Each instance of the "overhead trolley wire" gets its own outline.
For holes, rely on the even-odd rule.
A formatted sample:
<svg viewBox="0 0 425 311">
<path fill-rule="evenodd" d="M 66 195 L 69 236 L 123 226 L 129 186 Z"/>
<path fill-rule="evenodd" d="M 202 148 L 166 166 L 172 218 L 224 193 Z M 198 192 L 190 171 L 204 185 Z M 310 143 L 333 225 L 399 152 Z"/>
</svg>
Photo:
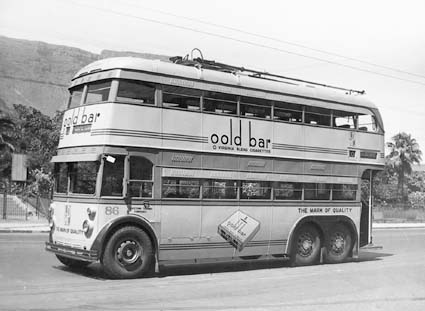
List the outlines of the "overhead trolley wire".
<svg viewBox="0 0 425 311">
<path fill-rule="evenodd" d="M 73 1 L 67 1 L 77 5 L 97 10 L 116 15 L 121 16 L 142 20 L 148 22 L 162 25 L 179 29 L 212 36 L 219 38 L 233 41 L 253 46 L 260 47 L 267 49 L 273 50 L 282 53 L 284 53 L 318 61 L 347 68 L 354 70 L 373 74 L 403 81 L 421 85 L 425 86 L 425 82 L 422 82 L 403 78 L 388 74 L 382 73 L 337 62 L 328 60 L 321 58 L 291 51 L 271 46 L 250 41 L 246 40 L 238 39 L 233 37 L 220 34 L 216 33 L 197 29 L 185 26 L 177 25 L 172 23 L 161 21 L 154 19 L 130 14 L 116 11 L 111 9 L 107 9 L 94 6 L 84 3 L 84 4 Z"/>
<path fill-rule="evenodd" d="M 149 8 L 144 6 L 140 6 L 133 3 L 124 2 L 132 6 L 141 8 L 145 9 L 162 14 L 183 19 L 219 28 L 225 29 L 244 34 L 273 41 L 282 43 L 321 53 L 341 58 L 346 60 L 353 61 L 380 68 L 404 74 L 421 78 L 425 78 L 425 75 L 410 72 L 396 68 L 375 63 L 367 61 L 333 52 L 328 51 L 321 49 L 310 47 L 309 46 L 269 36 L 251 32 L 236 28 L 211 22 L 205 21 L 195 18 L 179 15 L 161 10 Z"/>
</svg>

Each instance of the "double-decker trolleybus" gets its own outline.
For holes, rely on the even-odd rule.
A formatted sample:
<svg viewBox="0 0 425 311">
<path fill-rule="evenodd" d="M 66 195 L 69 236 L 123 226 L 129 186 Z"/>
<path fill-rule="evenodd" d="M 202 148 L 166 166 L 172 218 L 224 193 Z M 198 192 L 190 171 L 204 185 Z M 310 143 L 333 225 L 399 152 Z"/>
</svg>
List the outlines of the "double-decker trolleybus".
<svg viewBox="0 0 425 311">
<path fill-rule="evenodd" d="M 132 278 L 142 276 L 163 265 L 280 258 L 288 258 L 296 265 L 308 265 L 320 262 L 339 263 L 358 256 L 359 248 L 371 242 L 371 204 L 361 200 L 361 179 L 368 179 L 384 166 L 384 129 L 379 111 L 362 92 L 339 88 L 236 67 L 202 59 L 172 58 L 170 62 L 129 57 L 99 60 L 81 69 L 72 80 L 68 107 L 64 115 L 57 154 L 52 160 L 55 165 L 55 189 L 51 211 L 51 230 L 46 249 L 54 253 L 64 265 L 80 267 L 99 260 L 110 278 Z"/>
</svg>

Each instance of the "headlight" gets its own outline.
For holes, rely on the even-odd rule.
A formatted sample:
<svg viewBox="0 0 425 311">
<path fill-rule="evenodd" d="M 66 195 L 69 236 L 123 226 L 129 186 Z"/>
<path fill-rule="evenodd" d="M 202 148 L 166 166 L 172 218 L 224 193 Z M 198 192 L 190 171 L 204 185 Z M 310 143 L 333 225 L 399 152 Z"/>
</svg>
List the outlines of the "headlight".
<svg viewBox="0 0 425 311">
<path fill-rule="evenodd" d="M 84 233 L 87 233 L 89 231 L 90 227 L 89 223 L 86 219 L 83 223 L 82 228 Z"/>
<path fill-rule="evenodd" d="M 93 231 L 93 223 L 91 221 L 87 220 L 85 220 L 82 225 L 82 230 L 87 238 L 89 238 L 91 235 Z"/>
</svg>

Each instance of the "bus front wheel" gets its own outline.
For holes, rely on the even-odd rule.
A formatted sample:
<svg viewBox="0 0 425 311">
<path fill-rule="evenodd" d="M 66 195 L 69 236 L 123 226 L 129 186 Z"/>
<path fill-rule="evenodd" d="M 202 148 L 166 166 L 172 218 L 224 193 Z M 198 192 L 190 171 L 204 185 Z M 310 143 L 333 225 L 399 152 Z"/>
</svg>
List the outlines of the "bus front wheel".
<svg viewBox="0 0 425 311">
<path fill-rule="evenodd" d="M 127 226 L 119 229 L 112 234 L 106 245 L 103 255 L 102 261 L 104 270 L 108 277 L 115 279 L 130 278 L 135 278 L 143 276 L 147 274 L 151 268 L 154 258 L 152 242 L 146 232 L 137 227 Z"/>
<path fill-rule="evenodd" d="M 71 268 L 83 268 L 89 265 L 90 263 L 90 262 L 73 259 L 65 257 L 60 255 L 56 255 L 57 259 L 63 264 Z"/>
<path fill-rule="evenodd" d="M 296 232 L 294 238 L 291 258 L 293 265 L 297 266 L 301 266 L 310 265 L 318 263 L 320 254 L 321 242 L 320 235 L 317 229 L 312 225 L 306 224 L 299 228 Z"/>
<path fill-rule="evenodd" d="M 346 260 L 351 252 L 353 245 L 353 240 L 352 235 L 349 229 L 345 225 L 341 224 L 337 224 L 330 232 L 326 240 L 326 250 L 325 257 L 327 263 L 340 263 Z"/>
</svg>

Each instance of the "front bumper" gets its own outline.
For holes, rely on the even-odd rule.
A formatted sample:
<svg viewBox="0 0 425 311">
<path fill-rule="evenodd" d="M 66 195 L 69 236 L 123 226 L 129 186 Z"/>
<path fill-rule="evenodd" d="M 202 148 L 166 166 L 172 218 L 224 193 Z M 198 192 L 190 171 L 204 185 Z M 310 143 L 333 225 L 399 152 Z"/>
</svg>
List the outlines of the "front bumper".
<svg viewBox="0 0 425 311">
<path fill-rule="evenodd" d="M 95 262 L 99 260 L 99 252 L 96 250 L 86 250 L 72 247 L 58 244 L 49 242 L 46 242 L 45 247 L 46 250 L 62 256 L 78 260 L 81 260 L 89 262 Z"/>
</svg>

